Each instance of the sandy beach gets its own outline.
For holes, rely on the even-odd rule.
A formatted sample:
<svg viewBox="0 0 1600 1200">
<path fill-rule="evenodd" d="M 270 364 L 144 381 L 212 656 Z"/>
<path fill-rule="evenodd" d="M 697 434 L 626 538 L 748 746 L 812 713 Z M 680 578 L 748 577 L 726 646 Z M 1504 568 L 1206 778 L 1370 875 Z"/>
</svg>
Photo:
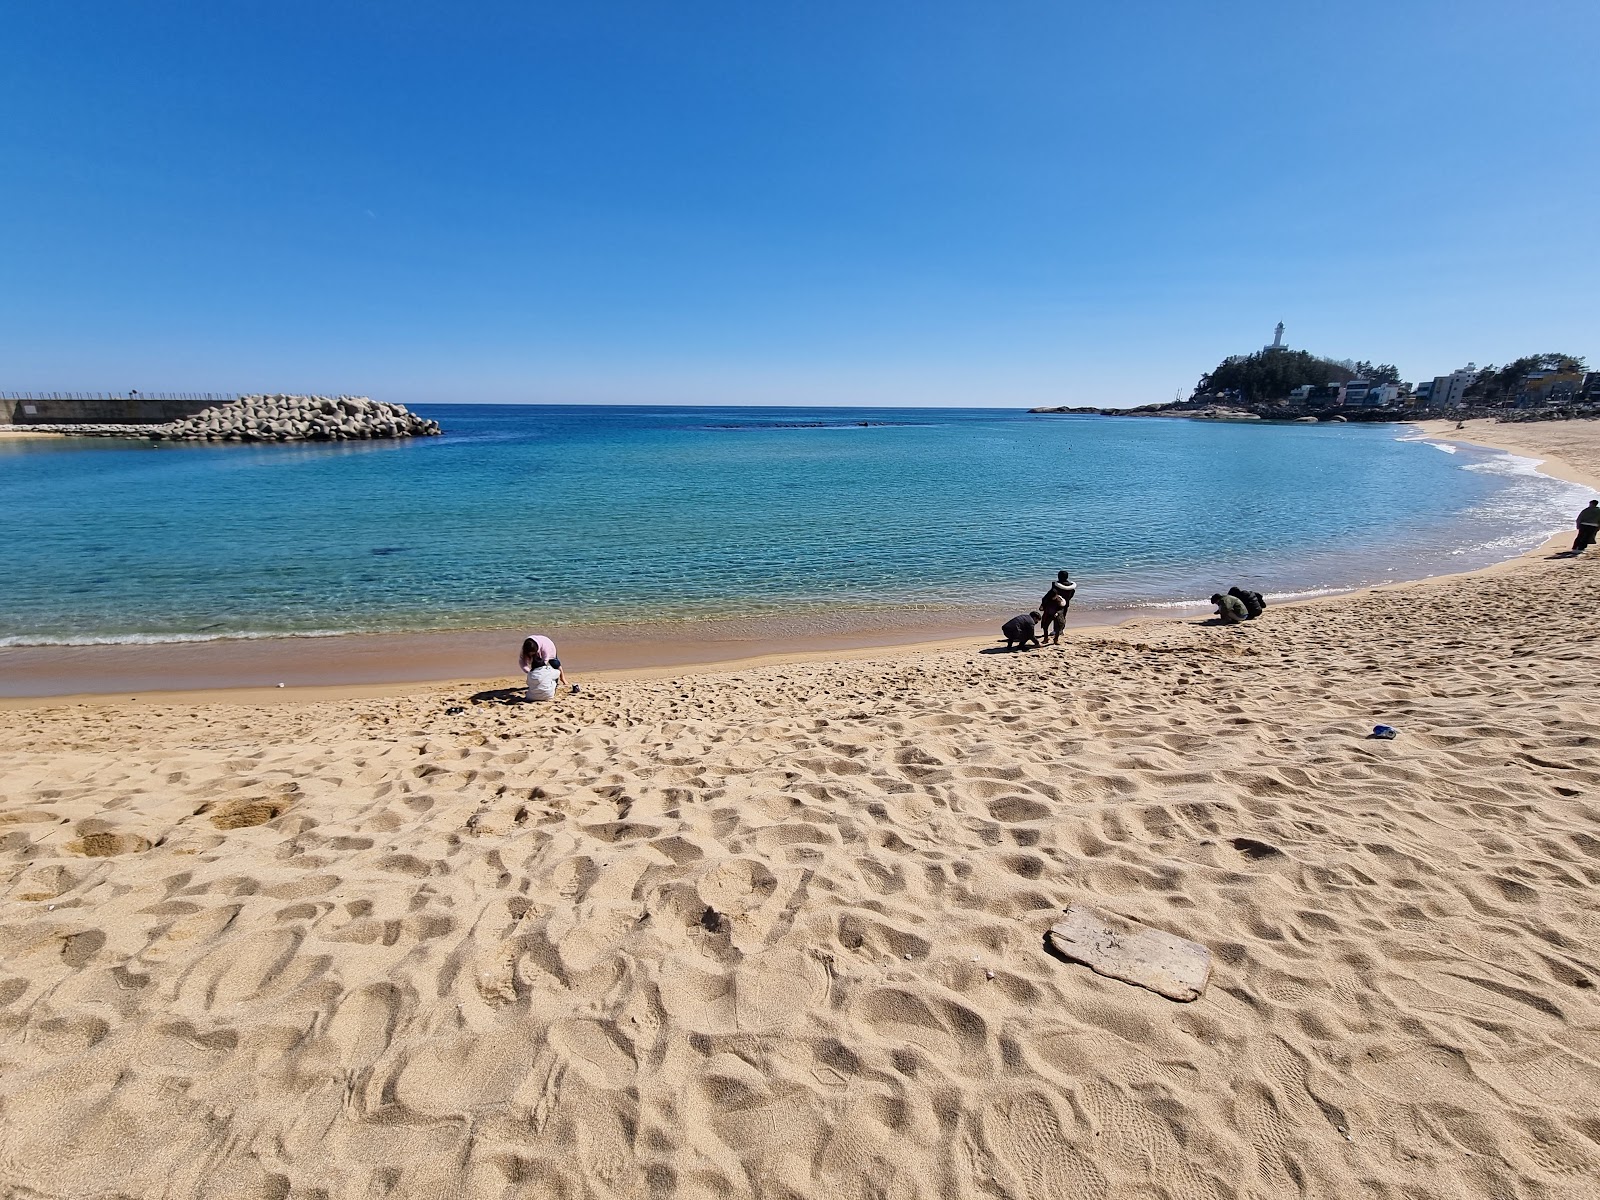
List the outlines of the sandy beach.
<svg viewBox="0 0 1600 1200">
<path fill-rule="evenodd" d="M 12 702 L 1 730 L 0 1184 L 25 1196 L 531 1196 L 1584 1198 L 1600 1194 L 1600 732 L 1600 640 L 1593 611 L 1600 552 L 1568 560 L 1555 544 L 1502 567 L 1284 608 L 1237 629 L 1172 619 L 1072 632 L 1059 648 L 1003 655 L 988 640 L 592 679 L 551 706 L 506 704 L 510 678 L 424 688 Z M 1046 952 L 1045 930 L 1075 903 L 1197 940 L 1215 955 L 1210 989 L 1189 1005 L 1101 976 Z M 1552 472 L 1600 487 L 1600 427 L 1593 423 L 1496 426 L 1428 429 L 1550 459 Z M 1365 736 L 1380 721 L 1401 730 L 1393 742 Z"/>
</svg>

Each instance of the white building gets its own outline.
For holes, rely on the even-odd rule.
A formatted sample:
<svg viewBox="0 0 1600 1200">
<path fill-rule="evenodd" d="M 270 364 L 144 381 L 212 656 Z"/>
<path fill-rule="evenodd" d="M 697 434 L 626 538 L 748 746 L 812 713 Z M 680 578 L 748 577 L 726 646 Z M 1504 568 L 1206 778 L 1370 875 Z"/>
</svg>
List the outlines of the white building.
<svg viewBox="0 0 1600 1200">
<path fill-rule="evenodd" d="M 1463 403 L 1466 390 L 1476 379 L 1478 371 L 1474 363 L 1469 363 L 1466 367 L 1458 370 L 1447 376 L 1436 377 L 1432 382 L 1429 403 L 1431 407 L 1456 407 Z"/>
</svg>

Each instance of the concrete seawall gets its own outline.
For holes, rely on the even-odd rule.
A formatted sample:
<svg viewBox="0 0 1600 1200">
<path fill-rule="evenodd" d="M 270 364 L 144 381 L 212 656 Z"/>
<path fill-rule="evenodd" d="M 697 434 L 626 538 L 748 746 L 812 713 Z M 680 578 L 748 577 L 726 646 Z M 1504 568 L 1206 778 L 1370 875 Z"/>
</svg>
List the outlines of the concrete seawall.
<svg viewBox="0 0 1600 1200">
<path fill-rule="evenodd" d="M 40 397 L 28 399 L 0 399 L 0 423 L 19 425 L 128 424 L 162 424 L 191 417 L 208 409 L 236 402 L 234 397 L 195 399 L 154 397 L 77 399 Z"/>
<path fill-rule="evenodd" d="M 402 405 L 356 396 L 314 396 L 275 394 L 232 397 L 64 397 L 16 397 L 16 405 L 26 419 L 0 428 L 29 429 L 66 436 L 146 439 L 152 441 L 265 442 L 336 441 L 436 436 L 442 432 L 437 422 L 412 413 Z M 148 414 L 166 405 L 189 406 L 181 417 L 157 420 Z M 138 417 L 118 420 L 91 419 L 93 414 L 107 410 Z"/>
</svg>

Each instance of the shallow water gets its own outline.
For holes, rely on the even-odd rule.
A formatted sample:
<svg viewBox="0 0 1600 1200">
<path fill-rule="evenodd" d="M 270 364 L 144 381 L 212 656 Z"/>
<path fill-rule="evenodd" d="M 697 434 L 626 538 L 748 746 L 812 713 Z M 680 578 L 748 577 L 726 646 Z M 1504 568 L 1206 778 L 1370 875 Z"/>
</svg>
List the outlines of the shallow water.
<svg viewBox="0 0 1600 1200">
<path fill-rule="evenodd" d="M 1117 609 L 1190 603 L 1237 582 L 1273 594 L 1305 594 L 1478 566 L 1522 552 L 1569 523 L 1581 500 L 1577 488 L 1537 475 L 1530 460 L 1425 441 L 1394 425 L 1289 426 L 1030 415 L 1006 411 L 421 406 L 446 426 L 446 437 L 391 443 L 185 446 L 95 441 L 0 441 L 1 645 L 155 641 L 367 631 L 591 624 L 778 614 L 798 625 L 843 611 L 926 610 L 981 603 L 1004 615 L 1030 607 L 1059 566 L 1081 578 L 1080 607 Z"/>
</svg>

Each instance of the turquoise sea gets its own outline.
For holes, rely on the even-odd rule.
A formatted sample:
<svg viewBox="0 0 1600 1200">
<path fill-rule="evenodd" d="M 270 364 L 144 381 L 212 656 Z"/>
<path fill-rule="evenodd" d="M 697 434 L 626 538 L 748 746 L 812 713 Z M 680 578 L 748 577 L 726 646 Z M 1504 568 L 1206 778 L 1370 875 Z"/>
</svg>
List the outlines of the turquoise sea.
<svg viewBox="0 0 1600 1200">
<path fill-rule="evenodd" d="M 1161 608 L 1196 601 L 1235 582 L 1285 596 L 1471 568 L 1520 553 L 1566 525 L 1588 494 L 1535 473 L 1530 460 L 1427 441 L 1399 425 L 1273 425 L 1039 415 L 997 410 L 658 408 L 422 405 L 448 432 L 436 440 L 326 445 L 156 445 L 122 441 L 0 440 L 0 646 L 176 641 L 368 631 L 558 626 L 777 615 L 797 628 L 828 614 L 992 606 L 998 619 L 1030 606 L 1059 566 L 1081 579 L 1080 606 L 1104 609 Z"/>
</svg>

